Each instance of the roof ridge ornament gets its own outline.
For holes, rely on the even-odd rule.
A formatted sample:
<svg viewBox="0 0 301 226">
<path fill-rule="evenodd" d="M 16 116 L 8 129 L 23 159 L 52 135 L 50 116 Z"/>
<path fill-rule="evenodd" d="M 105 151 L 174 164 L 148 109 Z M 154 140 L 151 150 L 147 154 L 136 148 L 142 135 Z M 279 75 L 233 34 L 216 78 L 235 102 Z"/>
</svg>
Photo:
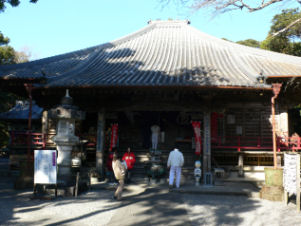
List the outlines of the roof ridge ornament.
<svg viewBox="0 0 301 226">
<path fill-rule="evenodd" d="M 66 92 L 65 97 L 70 97 L 69 93 L 69 89 L 66 89 Z"/>
<path fill-rule="evenodd" d="M 258 83 L 262 84 L 261 85 L 265 84 L 266 78 L 264 75 L 264 73 L 262 69 L 261 70 L 259 74 L 260 75 L 256 77 L 258 78 L 256 78 Z"/>
<path fill-rule="evenodd" d="M 67 106 L 71 106 L 73 103 L 73 99 L 69 94 L 69 89 L 66 89 L 66 93 L 64 97 L 62 98 L 61 103 L 62 105 Z"/>
<path fill-rule="evenodd" d="M 189 25 L 191 23 L 190 20 L 174 20 L 170 18 L 166 20 L 157 19 L 155 20 L 150 20 L 146 23 L 149 24 L 161 24 L 176 23 L 180 23 Z"/>
</svg>

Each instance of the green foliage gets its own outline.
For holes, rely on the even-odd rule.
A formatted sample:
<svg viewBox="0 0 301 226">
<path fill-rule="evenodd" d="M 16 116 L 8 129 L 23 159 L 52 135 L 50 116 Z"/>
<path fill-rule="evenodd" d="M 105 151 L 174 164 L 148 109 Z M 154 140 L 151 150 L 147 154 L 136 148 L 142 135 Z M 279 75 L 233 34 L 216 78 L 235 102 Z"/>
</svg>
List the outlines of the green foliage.
<svg viewBox="0 0 301 226">
<path fill-rule="evenodd" d="M 2 65 L 7 64 L 11 64 L 16 63 L 16 57 L 15 59 L 16 54 L 15 50 L 12 47 L 8 46 L 3 46 L 1 47 L 0 48 L 0 64 Z"/>
<path fill-rule="evenodd" d="M 272 20 L 272 25 L 270 29 L 269 34 L 270 35 L 285 28 L 294 21 L 295 21 L 300 18 L 301 18 L 301 13 L 298 8 L 294 9 L 290 9 L 282 10 L 282 13 L 280 14 L 275 15 L 273 19 Z M 295 38 L 296 38 L 300 39 L 301 35 L 301 23 L 298 23 L 288 29 L 284 32 L 279 35 L 280 36 L 285 37 L 290 39 Z"/>
<path fill-rule="evenodd" d="M 20 0 L 0 0 L 0 12 L 3 12 L 5 9 L 7 4 L 8 4 L 14 7 L 18 6 L 20 4 Z M 35 3 L 39 0 L 30 0 L 31 3 Z"/>
<path fill-rule="evenodd" d="M 16 54 L 15 50 L 11 47 L 7 45 L 9 42 L 9 38 L 5 37 L 0 31 L 0 65 L 7 64 L 17 63 L 16 62 Z"/>
<path fill-rule="evenodd" d="M 236 43 L 243 45 L 246 45 L 247 46 L 259 48 L 260 46 L 260 42 L 256 40 L 252 39 L 247 39 L 245 40 L 237 41 Z"/>
<path fill-rule="evenodd" d="M 21 54 L 17 53 L 11 46 L 8 46 L 9 40 L 9 38 L 5 37 L 0 31 L 0 65 L 6 64 L 10 64 L 15 63 L 19 61 L 19 58 L 23 58 L 25 57 Z M 12 108 L 17 98 L 14 94 L 0 91 L 0 112 L 4 112 L 10 110 L 8 109 Z M 0 148 L 7 146 L 9 139 L 9 135 L 7 127 L 7 125 L 4 121 L 0 121 Z M 1 5 L 1 0 L 0 2 L 0 7 Z"/>
<path fill-rule="evenodd" d="M 10 38 L 4 37 L 4 36 L 0 31 L 0 46 L 3 45 L 8 44 L 10 40 L 8 39 Z"/>
<path fill-rule="evenodd" d="M 301 45 L 300 41 L 301 33 L 301 22 L 297 23 L 292 26 L 288 26 L 301 17 L 301 12 L 297 9 L 286 9 L 288 10 L 283 10 L 281 14 L 275 15 L 272 21 L 272 25 L 270 29 L 269 34 L 266 39 L 262 42 L 260 46 L 261 48 L 278 52 L 297 56 L 301 56 Z M 272 35 L 282 30 L 285 30 L 277 35 Z"/>
</svg>

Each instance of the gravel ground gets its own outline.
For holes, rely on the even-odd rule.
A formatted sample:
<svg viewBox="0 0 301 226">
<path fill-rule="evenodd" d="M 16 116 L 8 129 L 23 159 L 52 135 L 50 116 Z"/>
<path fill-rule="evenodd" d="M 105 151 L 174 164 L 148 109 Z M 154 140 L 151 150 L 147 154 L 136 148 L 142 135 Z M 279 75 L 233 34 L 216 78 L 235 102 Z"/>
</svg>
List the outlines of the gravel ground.
<svg viewBox="0 0 301 226">
<path fill-rule="evenodd" d="M 243 197 L 245 196 L 198 195 L 197 199 L 195 195 L 186 194 L 182 197 L 185 201 L 186 207 L 192 225 L 206 225 L 219 226 L 223 225 L 255 226 L 301 226 L 301 213 L 298 213 L 296 209 L 296 205 L 290 202 L 288 206 L 280 202 L 273 202 L 266 200 Z"/>
<path fill-rule="evenodd" d="M 113 191 L 102 189 L 95 187 L 92 190 L 80 195 L 78 198 L 58 198 L 50 200 L 31 199 L 33 193 L 29 190 L 20 192 L 12 190 L 10 184 L 6 181 L 0 180 L 0 225 L 70 225 L 74 226 L 81 225 L 106 225 L 110 226 L 119 225 L 142 225 L 146 226 L 151 225 L 206 225 L 210 226 L 231 225 L 253 226 L 267 225 L 288 226 L 301 225 L 301 213 L 296 212 L 296 207 L 292 202 L 287 206 L 280 202 L 273 202 L 241 196 L 234 196 L 191 194 L 168 192 L 166 188 L 152 188 L 145 186 L 128 186 L 125 192 L 123 201 L 119 202 L 115 202 L 110 199 Z"/>
</svg>

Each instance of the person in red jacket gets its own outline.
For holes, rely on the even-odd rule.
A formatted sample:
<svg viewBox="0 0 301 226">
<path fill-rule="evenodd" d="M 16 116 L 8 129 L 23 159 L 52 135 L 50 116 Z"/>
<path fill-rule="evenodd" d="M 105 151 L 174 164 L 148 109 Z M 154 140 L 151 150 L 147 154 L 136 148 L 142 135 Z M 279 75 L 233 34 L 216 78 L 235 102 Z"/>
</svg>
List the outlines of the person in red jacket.
<svg viewBox="0 0 301 226">
<path fill-rule="evenodd" d="M 123 155 L 122 160 L 126 162 L 127 168 L 126 182 L 129 183 L 131 178 L 131 172 L 133 168 L 136 161 L 134 153 L 132 152 L 131 151 L 130 147 L 128 147 L 127 152 Z"/>
</svg>

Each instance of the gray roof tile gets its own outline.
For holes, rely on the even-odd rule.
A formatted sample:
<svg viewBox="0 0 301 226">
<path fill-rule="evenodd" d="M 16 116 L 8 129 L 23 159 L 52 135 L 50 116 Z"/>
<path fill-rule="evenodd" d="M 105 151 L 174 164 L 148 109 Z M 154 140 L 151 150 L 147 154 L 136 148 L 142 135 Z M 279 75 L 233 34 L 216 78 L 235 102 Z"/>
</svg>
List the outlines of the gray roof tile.
<svg viewBox="0 0 301 226">
<path fill-rule="evenodd" d="M 220 39 L 204 33 L 192 27 L 185 21 L 151 21 L 146 27 L 132 34 L 112 42 L 82 50 L 21 64 L 4 66 L 0 67 L 0 78 L 39 78 L 45 74 L 48 81 L 45 85 L 49 87 L 96 86 L 223 86 L 234 86 L 253 87 L 257 86 L 256 78 L 262 70 L 265 75 L 301 75 L 301 58 L 245 46 Z"/>
</svg>

